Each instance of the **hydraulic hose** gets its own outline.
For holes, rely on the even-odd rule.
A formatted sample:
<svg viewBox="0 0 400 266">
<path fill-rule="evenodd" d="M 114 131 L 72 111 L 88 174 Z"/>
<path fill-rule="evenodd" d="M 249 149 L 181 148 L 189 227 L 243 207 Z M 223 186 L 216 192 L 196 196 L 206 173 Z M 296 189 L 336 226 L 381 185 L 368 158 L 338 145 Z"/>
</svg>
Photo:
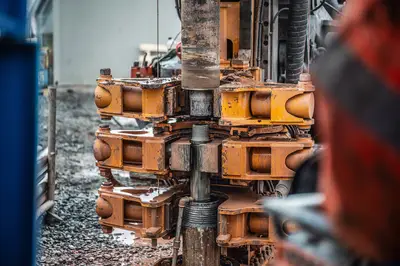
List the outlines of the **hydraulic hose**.
<svg viewBox="0 0 400 266">
<path fill-rule="evenodd" d="M 286 70 L 286 83 L 297 83 L 301 74 L 303 69 L 305 49 L 307 34 L 308 25 L 309 7 L 309 0 L 290 0 L 289 11 L 289 25 L 288 30 Z"/>
<path fill-rule="evenodd" d="M 172 266 L 176 266 L 177 264 L 177 260 L 178 254 L 180 247 L 180 241 L 182 222 L 183 218 L 183 214 L 186 203 L 190 202 L 194 199 L 190 197 L 183 197 L 185 198 L 181 198 L 179 202 L 179 208 L 178 217 L 177 221 L 176 234 L 173 244 L 173 251 L 172 262 Z"/>
<path fill-rule="evenodd" d="M 181 21 L 181 0 L 175 0 L 175 6 L 177 13 L 178 16 Z"/>
</svg>

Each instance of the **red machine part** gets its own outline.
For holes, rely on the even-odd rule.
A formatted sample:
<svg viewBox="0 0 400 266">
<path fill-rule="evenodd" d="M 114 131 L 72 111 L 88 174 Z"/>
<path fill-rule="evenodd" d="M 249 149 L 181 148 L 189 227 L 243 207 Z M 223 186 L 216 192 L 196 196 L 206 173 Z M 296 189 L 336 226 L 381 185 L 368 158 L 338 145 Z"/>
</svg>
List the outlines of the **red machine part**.
<svg viewBox="0 0 400 266">
<path fill-rule="evenodd" d="M 183 43 L 179 42 L 176 47 L 176 51 L 177 55 L 179 58 L 180 59 L 181 59 L 182 51 L 182 44 Z"/>
<path fill-rule="evenodd" d="M 385 262 L 400 260 L 400 248 L 397 237 L 400 233 L 400 206 L 395 203 L 399 201 L 400 179 L 400 143 L 399 139 L 400 103 L 400 38 L 399 21 L 397 15 L 400 11 L 400 2 L 393 0 L 355 0 L 349 2 L 343 17 L 343 27 L 339 40 L 327 53 L 324 60 L 316 67 L 314 84 L 323 93 L 319 103 L 323 138 L 329 145 L 327 156 L 323 163 L 322 171 L 321 190 L 327 195 L 326 210 L 339 235 L 350 247 L 363 256 Z"/>
</svg>

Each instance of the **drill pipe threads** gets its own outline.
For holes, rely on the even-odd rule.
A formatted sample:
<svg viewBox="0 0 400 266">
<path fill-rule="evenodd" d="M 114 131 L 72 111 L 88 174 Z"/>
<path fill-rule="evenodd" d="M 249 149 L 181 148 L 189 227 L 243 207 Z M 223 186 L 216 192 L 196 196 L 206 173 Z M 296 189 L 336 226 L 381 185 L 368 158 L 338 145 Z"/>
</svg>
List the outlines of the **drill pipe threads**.
<svg viewBox="0 0 400 266">
<path fill-rule="evenodd" d="M 193 201 L 186 203 L 183 215 L 183 224 L 182 222 L 184 228 L 215 228 L 217 225 L 217 219 L 218 207 L 222 200 L 212 195 L 211 201 L 207 202 L 197 202 Z"/>
</svg>

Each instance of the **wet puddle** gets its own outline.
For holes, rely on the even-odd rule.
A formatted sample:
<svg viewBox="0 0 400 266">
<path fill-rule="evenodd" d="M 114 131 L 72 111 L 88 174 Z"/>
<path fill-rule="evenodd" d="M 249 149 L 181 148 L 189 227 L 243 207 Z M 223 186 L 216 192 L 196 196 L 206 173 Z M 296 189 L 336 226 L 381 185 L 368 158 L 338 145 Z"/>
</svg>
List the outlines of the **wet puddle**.
<svg viewBox="0 0 400 266">
<path fill-rule="evenodd" d="M 121 243 L 128 245 L 133 245 L 135 242 L 136 237 L 134 233 L 129 231 L 117 228 L 114 228 L 112 235 L 114 240 Z"/>
</svg>

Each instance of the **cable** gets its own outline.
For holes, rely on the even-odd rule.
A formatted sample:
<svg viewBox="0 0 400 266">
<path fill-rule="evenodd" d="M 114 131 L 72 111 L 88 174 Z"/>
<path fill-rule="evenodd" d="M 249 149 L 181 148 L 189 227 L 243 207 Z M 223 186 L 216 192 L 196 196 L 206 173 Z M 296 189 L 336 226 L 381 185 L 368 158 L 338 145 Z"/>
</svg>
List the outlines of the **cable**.
<svg viewBox="0 0 400 266">
<path fill-rule="evenodd" d="M 326 2 L 326 0 L 322 0 L 319 5 L 310 11 L 310 13 L 312 13 L 316 11 L 322 7 L 323 7 Z"/>
<path fill-rule="evenodd" d="M 267 180 L 267 183 L 268 181 L 271 188 L 271 192 L 274 193 L 276 192 L 276 190 L 272 181 L 271 180 Z"/>
<path fill-rule="evenodd" d="M 259 2 L 258 27 L 257 34 L 258 34 L 257 38 L 256 55 L 256 60 L 257 66 L 260 66 L 261 56 L 261 45 L 262 39 L 261 35 L 263 31 L 263 25 L 261 21 L 262 18 L 264 13 L 265 0 L 263 0 Z"/>
<path fill-rule="evenodd" d="M 180 35 L 181 31 L 180 30 L 173 40 L 169 48 L 167 49 L 170 50 L 178 37 Z"/>
<path fill-rule="evenodd" d="M 157 55 L 158 59 L 160 57 L 159 50 L 159 0 L 157 0 Z M 157 77 L 160 77 L 160 64 L 157 64 Z"/>
<path fill-rule="evenodd" d="M 281 8 L 274 16 L 272 21 L 272 25 L 271 26 L 273 25 L 280 14 L 280 13 L 284 11 L 288 11 L 290 9 L 286 7 L 285 8 Z"/>
<path fill-rule="evenodd" d="M 175 6 L 177 13 L 179 19 L 181 20 L 181 0 L 175 0 Z"/>
<path fill-rule="evenodd" d="M 327 2 L 326 2 L 323 4 L 329 7 L 337 13 L 341 15 L 342 15 L 342 12 L 335 7 L 331 4 Z"/>
</svg>

